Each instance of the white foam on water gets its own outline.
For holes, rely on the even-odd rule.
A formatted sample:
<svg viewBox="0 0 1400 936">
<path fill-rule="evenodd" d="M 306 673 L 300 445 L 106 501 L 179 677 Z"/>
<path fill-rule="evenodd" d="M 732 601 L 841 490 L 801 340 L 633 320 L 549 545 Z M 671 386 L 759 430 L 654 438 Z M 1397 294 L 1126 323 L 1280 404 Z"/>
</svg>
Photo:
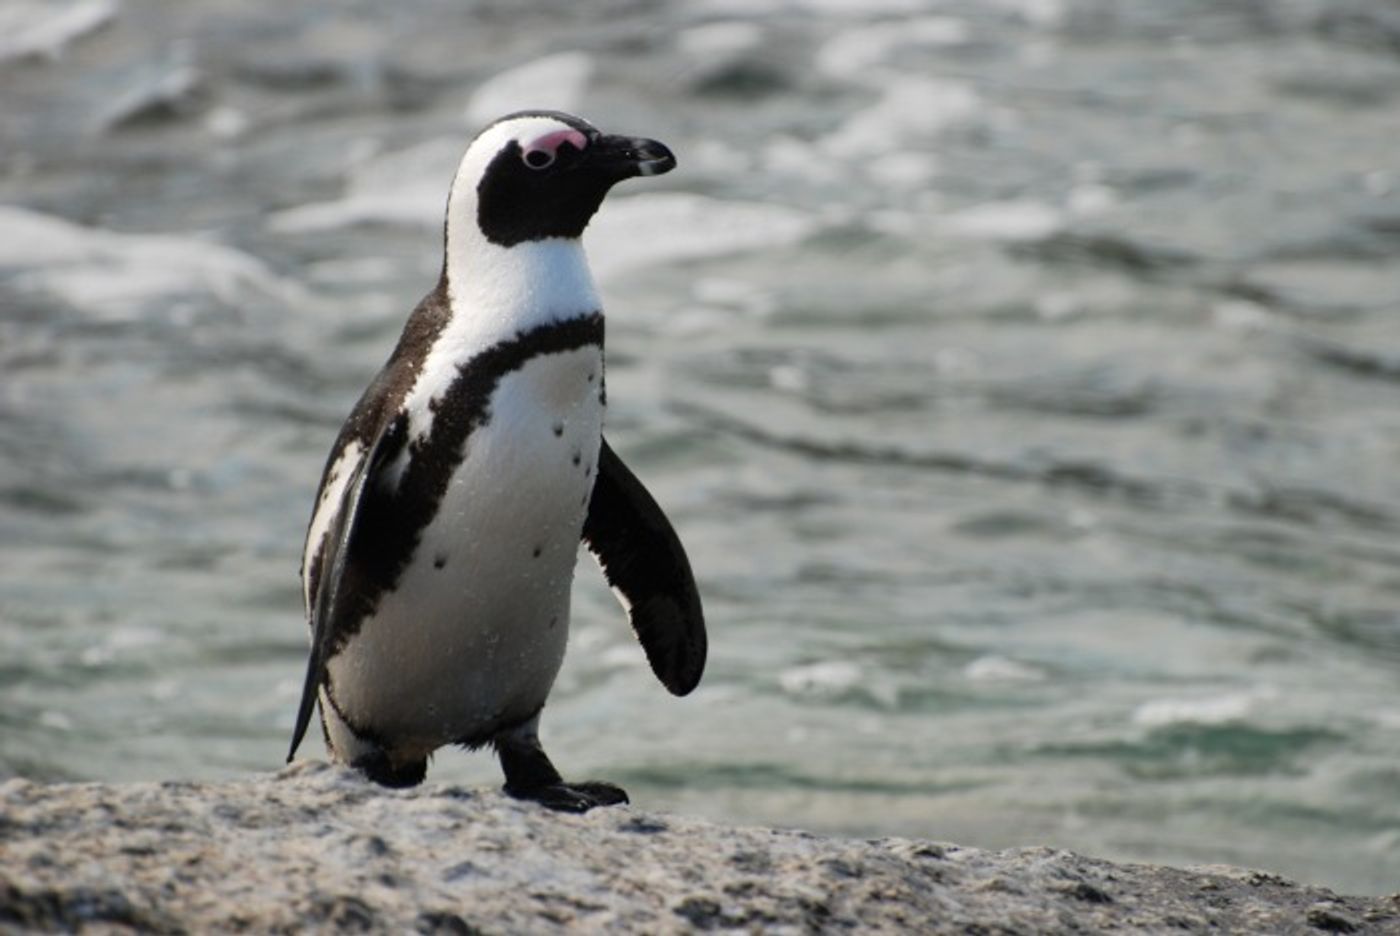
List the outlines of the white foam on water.
<svg viewBox="0 0 1400 936">
<path fill-rule="evenodd" d="M 760 4 L 738 0 L 701 0 L 692 7 L 693 12 L 765 18 L 781 12 L 812 13 L 831 18 L 845 17 L 863 19 L 876 16 L 907 15 L 925 12 L 932 4 L 926 0 L 782 0 Z"/>
<path fill-rule="evenodd" d="M 781 672 L 778 677 L 779 684 L 784 691 L 792 695 L 803 696 L 833 696 L 842 694 L 861 685 L 865 679 L 865 673 L 859 665 L 848 661 L 824 661 L 789 668 Z"/>
<path fill-rule="evenodd" d="M 919 189 L 925 186 L 939 173 L 940 165 L 937 156 L 932 153 L 917 151 L 904 151 L 875 157 L 866 163 L 866 174 L 874 181 L 885 186 L 904 189 Z"/>
<path fill-rule="evenodd" d="M 696 301 L 707 306 L 717 306 L 735 310 L 751 316 L 765 316 L 773 313 L 776 303 L 771 292 L 747 280 L 712 277 L 703 277 L 694 281 L 692 285 L 692 294 Z"/>
<path fill-rule="evenodd" d="M 753 22 L 727 20 L 707 24 L 683 30 L 676 37 L 677 50 L 685 55 L 697 58 L 726 58 L 752 50 L 763 42 L 764 30 Z"/>
<path fill-rule="evenodd" d="M 101 641 L 85 647 L 79 655 L 79 660 L 84 666 L 93 667 L 105 666 L 132 650 L 141 650 L 159 645 L 165 639 L 162 631 L 148 627 L 136 626 L 132 627 L 119 627 L 106 633 Z"/>
<path fill-rule="evenodd" d="M 1043 681 L 1047 676 L 1043 670 L 996 654 L 976 658 L 964 667 L 963 675 L 972 682 L 992 683 L 1029 682 Z"/>
<path fill-rule="evenodd" d="M 1362 184 L 1367 194 L 1379 198 L 1390 194 L 1395 188 L 1395 175 L 1387 170 L 1378 169 L 1364 173 Z"/>
<path fill-rule="evenodd" d="M 665 328 L 668 335 L 688 337 L 719 333 L 730 327 L 733 319 L 733 312 L 712 307 L 680 307 L 669 312 L 665 322 Z"/>
<path fill-rule="evenodd" d="M 153 66 L 124 90 L 119 92 L 100 112 L 96 122 L 99 128 L 108 130 L 136 120 L 153 111 L 190 109 L 205 84 L 205 75 L 198 69 L 186 62 L 167 66 Z"/>
<path fill-rule="evenodd" d="M 488 79 L 478 86 L 465 110 L 466 120 L 474 131 L 511 112 L 528 109 L 554 109 L 572 113 L 579 107 L 594 70 L 594 59 L 585 52 L 571 51 L 546 56 L 500 73 Z"/>
<path fill-rule="evenodd" d="M 820 142 L 825 150 L 841 157 L 852 158 L 888 153 L 931 137 L 950 127 L 970 120 L 982 110 L 982 101 L 969 84 L 948 79 L 920 76 L 886 75 L 880 100 L 854 115 L 833 133 Z"/>
<path fill-rule="evenodd" d="M 275 232 L 303 234 L 362 226 L 384 225 L 416 228 L 432 226 L 435 216 L 440 227 L 444 204 L 446 185 L 436 184 L 430 193 L 426 184 L 418 185 L 411 182 L 395 191 L 372 194 L 359 194 L 335 201 L 309 204 L 275 213 L 268 218 L 266 227 Z"/>
<path fill-rule="evenodd" d="M 26 2 L 21 0 L 8 0 L 0 9 L 0 62 L 29 58 L 58 59 L 73 42 L 105 26 L 115 18 L 119 8 L 116 0 L 83 0 L 79 2 L 63 4 Z"/>
<path fill-rule="evenodd" d="M 210 110 L 204 120 L 204 127 L 213 136 L 222 140 L 236 139 L 246 133 L 251 124 L 251 120 L 245 111 L 224 105 Z"/>
<path fill-rule="evenodd" d="M 187 236 L 126 234 L 75 224 L 63 219 L 17 207 L 0 205 L 0 269 L 14 271 L 12 282 L 20 288 L 54 296 L 89 312 L 125 316 L 146 303 L 195 294 L 209 294 L 232 304 L 249 289 L 285 295 L 290 288 L 255 258 L 236 249 Z"/>
<path fill-rule="evenodd" d="M 898 210 L 882 210 L 872 210 L 864 215 L 864 223 L 871 231 L 897 238 L 916 237 L 923 227 L 923 219 L 911 212 Z"/>
<path fill-rule="evenodd" d="M 646 664 L 644 653 L 635 643 L 615 644 L 604 649 L 602 653 L 597 655 L 596 659 L 601 666 L 611 669 L 642 669 Z"/>
<path fill-rule="evenodd" d="M 55 710 L 44 710 L 39 715 L 37 721 L 44 728 L 57 731 L 68 732 L 74 729 L 75 725 L 72 719 L 62 712 Z"/>
<path fill-rule="evenodd" d="M 1132 723 L 1145 727 L 1153 728 L 1176 724 L 1217 725 L 1240 721 L 1248 717 L 1261 702 L 1269 701 L 1277 696 L 1277 692 L 1268 686 L 1254 690 L 1188 699 L 1165 699 L 1149 701 L 1138 706 L 1132 714 Z"/>
<path fill-rule="evenodd" d="M 806 213 L 791 208 L 765 203 L 722 200 L 680 192 L 642 195 L 606 201 L 584 236 L 592 270 L 601 279 L 639 268 L 678 261 L 721 256 L 747 251 L 781 248 L 799 242 L 815 230 L 818 222 Z"/>
<path fill-rule="evenodd" d="M 311 282 L 344 286 L 383 286 L 392 282 L 402 273 L 399 262 L 387 257 L 345 257 L 307 263 L 304 268 L 306 279 Z"/>
<path fill-rule="evenodd" d="M 367 159 L 351 171 L 345 196 L 335 200 L 304 205 L 274 213 L 266 220 L 267 228 L 275 232 L 300 234 L 363 226 L 382 225 L 412 228 L 441 229 L 450 182 L 468 141 L 456 138 L 443 138 Z"/>
<path fill-rule="evenodd" d="M 783 364 L 771 367 L 768 373 L 770 386 L 778 390 L 793 393 L 802 393 L 810 389 L 811 379 L 808 373 L 798 365 L 790 364 Z"/>
<path fill-rule="evenodd" d="M 1245 299 L 1230 299 L 1217 302 L 1211 307 L 1212 323 L 1217 327 L 1228 331 L 1249 332 L 1265 329 L 1272 324 L 1272 316 L 1267 306 Z"/>
<path fill-rule="evenodd" d="M 925 11 L 931 4 L 926 0 L 789 0 L 789 5 L 794 8 L 820 14 L 836 16 L 846 15 L 864 18 L 877 15 L 915 14 Z"/>
<path fill-rule="evenodd" d="M 786 135 L 776 135 L 765 143 L 762 153 L 764 172 L 783 175 L 814 184 L 828 184 L 840 182 L 848 168 L 823 152 L 813 142 Z"/>
<path fill-rule="evenodd" d="M 877 672 L 870 672 L 855 662 L 844 660 L 830 660 L 790 667 L 779 673 L 778 682 L 784 693 L 799 698 L 833 700 L 852 693 L 857 693 L 887 709 L 896 709 L 899 703 L 899 687 L 893 680 Z M 881 726 L 878 719 L 866 721 L 864 730 L 878 732 Z"/>
<path fill-rule="evenodd" d="M 1367 714 L 1368 719 L 1377 727 L 1392 731 L 1400 731 L 1400 709 L 1380 709 Z"/>
<path fill-rule="evenodd" d="M 1081 297 L 1071 291 L 1045 291 L 1036 296 L 1033 303 L 1036 314 L 1042 321 L 1053 322 L 1066 321 L 1084 312 L 1084 305 Z"/>
<path fill-rule="evenodd" d="M 1013 13 L 1031 25 L 1042 27 L 1052 27 L 1060 24 L 1065 19 L 1067 12 L 1065 0 L 996 0 L 995 4 Z"/>
<path fill-rule="evenodd" d="M 753 158 L 748 150 L 735 146 L 732 142 L 724 140 L 696 139 L 686 145 L 684 155 L 684 163 L 687 170 L 718 176 L 739 176 L 752 170 Z"/>
<path fill-rule="evenodd" d="M 1043 238 L 1059 229 L 1063 223 L 1062 215 L 1049 205 L 1031 198 L 986 203 L 951 214 L 942 219 L 942 226 L 953 233 L 973 238 L 1006 241 L 1025 241 Z"/>
<path fill-rule="evenodd" d="M 848 79 L 859 78 L 888 61 L 891 54 L 900 48 L 910 46 L 929 48 L 958 45 L 967 42 L 971 31 L 965 21 L 950 17 L 935 16 L 883 22 L 842 31 L 819 48 L 814 57 L 816 69 L 830 77 Z"/>
<path fill-rule="evenodd" d="M 1077 217 L 1090 217 L 1102 214 L 1114 208 L 1119 200 L 1116 192 L 1110 187 L 1099 183 L 1088 182 L 1075 185 L 1069 192 L 1066 203 L 1069 211 Z"/>
<path fill-rule="evenodd" d="M 934 350 L 932 362 L 936 372 L 945 377 L 956 379 L 971 379 L 979 377 L 988 369 L 982 356 L 972 349 L 951 345 Z"/>
<path fill-rule="evenodd" d="M 169 678 L 165 678 L 146 685 L 145 695 L 154 701 L 167 703 L 179 698 L 185 688 L 180 680 Z"/>
<path fill-rule="evenodd" d="M 87 260 L 95 253 L 93 229 L 84 228 L 62 219 L 16 207 L 0 205 L 0 252 L 0 268 L 18 269 Z"/>
</svg>

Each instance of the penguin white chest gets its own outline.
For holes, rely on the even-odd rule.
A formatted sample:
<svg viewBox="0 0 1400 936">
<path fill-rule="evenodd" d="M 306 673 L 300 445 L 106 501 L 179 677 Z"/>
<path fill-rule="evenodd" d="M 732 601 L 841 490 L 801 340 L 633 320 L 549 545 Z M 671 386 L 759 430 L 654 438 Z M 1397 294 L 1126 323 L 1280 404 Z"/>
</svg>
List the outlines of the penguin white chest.
<svg viewBox="0 0 1400 936">
<path fill-rule="evenodd" d="M 481 424 L 469 434 L 435 516 L 423 530 L 412 560 L 393 590 L 384 594 L 375 613 L 363 623 L 357 639 L 329 665 L 337 702 L 353 720 L 399 740 L 413 739 L 427 749 L 480 736 L 527 717 L 543 704 L 561 665 L 567 640 L 571 583 L 596 470 L 603 415 L 603 358 L 600 346 L 588 346 L 533 357 L 497 380 Z"/>
</svg>

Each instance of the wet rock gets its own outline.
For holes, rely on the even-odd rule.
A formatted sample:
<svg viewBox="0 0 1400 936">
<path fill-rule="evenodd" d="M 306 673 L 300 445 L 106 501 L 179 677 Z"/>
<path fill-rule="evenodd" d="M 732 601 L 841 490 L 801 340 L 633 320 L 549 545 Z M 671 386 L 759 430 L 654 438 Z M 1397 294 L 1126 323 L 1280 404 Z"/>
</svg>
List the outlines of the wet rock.
<svg viewBox="0 0 1400 936">
<path fill-rule="evenodd" d="M 320 764 L 299 764 L 275 776 L 212 784 L 44 784 L 12 782 L 0 786 L 0 928 L 49 931 L 123 927 L 154 932 L 335 930 L 436 933 L 533 932 L 580 927 L 595 931 L 830 931 L 959 933 L 1161 931 L 1303 934 L 1398 931 L 1400 898 L 1344 897 L 1258 872 L 1216 866 L 1192 870 L 1108 863 L 1045 847 L 993 852 L 947 844 L 888 839 L 857 842 L 783 831 L 735 828 L 621 808 L 565 817 L 491 793 L 430 785 L 407 791 L 381 790 L 347 771 Z"/>
</svg>

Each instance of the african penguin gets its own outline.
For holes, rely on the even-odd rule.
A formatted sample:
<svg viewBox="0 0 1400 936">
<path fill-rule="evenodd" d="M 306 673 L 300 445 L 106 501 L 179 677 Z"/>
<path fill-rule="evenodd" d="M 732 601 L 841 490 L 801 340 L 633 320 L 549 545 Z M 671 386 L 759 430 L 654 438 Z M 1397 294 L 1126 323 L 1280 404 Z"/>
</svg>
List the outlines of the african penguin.
<svg viewBox="0 0 1400 936">
<path fill-rule="evenodd" d="M 628 615 L 655 673 L 671 693 L 684 696 L 698 684 L 708 648 L 700 601 L 685 552 L 665 514 L 601 436 L 604 410 L 604 318 L 579 238 L 611 186 L 629 177 L 663 174 L 676 166 L 672 152 L 656 141 L 603 134 L 579 117 L 537 110 L 504 116 L 473 139 L 459 165 L 447 202 L 444 266 L 437 285 L 412 312 L 394 351 L 352 410 L 328 457 L 306 538 L 302 574 L 312 645 L 289 761 L 304 735 L 317 701 L 329 755 L 387 786 L 421 783 L 430 754 L 444 745 L 495 746 L 510 795 L 576 813 L 628 800 L 614 784 L 564 782 L 539 744 L 536 725 L 565 653 L 572 581 L 579 541 L 586 543 Z"/>
</svg>

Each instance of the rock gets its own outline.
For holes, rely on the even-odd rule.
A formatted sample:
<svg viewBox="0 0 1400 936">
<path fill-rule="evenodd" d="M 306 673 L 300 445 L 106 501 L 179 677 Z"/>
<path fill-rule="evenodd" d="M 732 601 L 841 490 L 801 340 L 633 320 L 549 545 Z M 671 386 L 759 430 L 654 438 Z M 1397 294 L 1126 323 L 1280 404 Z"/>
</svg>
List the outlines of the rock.
<svg viewBox="0 0 1400 936">
<path fill-rule="evenodd" d="M 1304 934 L 1400 931 L 1400 898 L 1344 897 L 1258 872 L 1216 867 L 1193 870 L 1111 863 L 1047 848 L 986 851 L 948 844 L 891 839 L 852 842 L 790 831 L 731 827 L 626 808 L 602 809 L 581 817 L 556 814 L 488 792 L 434 784 L 399 792 L 371 786 L 349 770 L 304 762 L 273 776 L 221 783 L 41 784 L 14 779 L 0 786 L 0 929 L 61 930 L 128 928 L 152 932 L 341 930 L 434 933 L 545 932 L 559 930 L 666 932 L 703 930 L 976 933 L 1194 932 Z"/>
</svg>

